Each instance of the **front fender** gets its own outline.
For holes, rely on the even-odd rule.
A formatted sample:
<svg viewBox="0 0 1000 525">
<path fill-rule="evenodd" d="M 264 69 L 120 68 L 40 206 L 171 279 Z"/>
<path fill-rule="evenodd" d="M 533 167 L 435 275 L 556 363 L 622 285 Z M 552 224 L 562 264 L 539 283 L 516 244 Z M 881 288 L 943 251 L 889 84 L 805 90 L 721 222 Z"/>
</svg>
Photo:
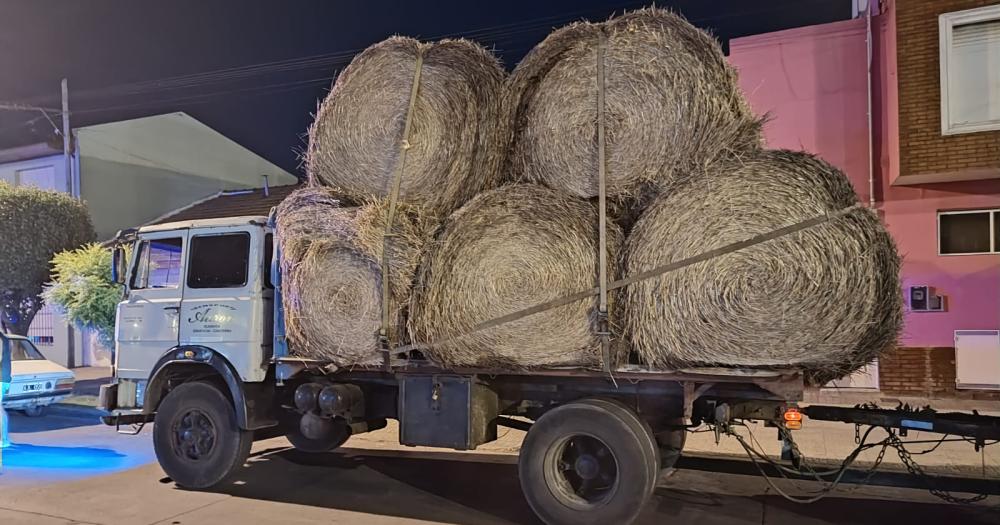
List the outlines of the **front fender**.
<svg viewBox="0 0 1000 525">
<path fill-rule="evenodd" d="M 272 381 L 268 379 L 261 383 L 244 383 L 227 360 L 221 354 L 210 348 L 198 345 L 176 346 L 164 354 L 153 367 L 147 384 L 143 407 L 143 413 L 151 414 L 155 412 L 163 398 L 175 384 L 171 385 L 172 381 L 186 382 L 211 377 L 219 377 L 225 384 L 233 402 L 238 425 L 243 429 L 252 430 L 273 426 L 277 424 L 273 406 L 274 394 Z"/>
</svg>

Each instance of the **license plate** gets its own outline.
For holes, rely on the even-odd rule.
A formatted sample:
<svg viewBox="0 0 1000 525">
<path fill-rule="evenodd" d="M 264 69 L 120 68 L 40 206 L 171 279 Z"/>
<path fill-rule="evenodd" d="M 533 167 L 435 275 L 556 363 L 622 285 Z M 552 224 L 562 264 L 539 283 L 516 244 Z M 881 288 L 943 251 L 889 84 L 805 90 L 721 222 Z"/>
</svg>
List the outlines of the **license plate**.
<svg viewBox="0 0 1000 525">
<path fill-rule="evenodd" d="M 30 383 L 22 385 L 22 389 L 21 389 L 23 393 L 27 393 L 40 392 L 46 390 L 46 383 L 41 382 L 37 383 Z"/>
</svg>

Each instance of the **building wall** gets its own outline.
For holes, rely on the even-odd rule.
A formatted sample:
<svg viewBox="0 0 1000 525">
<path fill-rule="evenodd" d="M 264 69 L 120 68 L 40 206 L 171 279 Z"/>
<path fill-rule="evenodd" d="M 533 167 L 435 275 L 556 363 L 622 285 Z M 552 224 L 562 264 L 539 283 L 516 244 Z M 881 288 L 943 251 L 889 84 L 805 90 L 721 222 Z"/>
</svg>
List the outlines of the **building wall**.
<svg viewBox="0 0 1000 525">
<path fill-rule="evenodd" d="M 887 188 L 887 199 L 883 206 L 887 227 L 895 239 L 903 262 L 901 274 L 904 288 L 915 285 L 926 285 L 934 287 L 937 293 L 945 298 L 945 312 L 907 312 L 901 342 L 903 346 L 922 347 L 954 346 L 954 331 L 965 329 L 1000 329 L 1000 255 L 937 255 L 937 211 L 942 210 L 1000 207 L 1000 183 L 993 181 L 939 184 L 934 188 Z"/>
<path fill-rule="evenodd" d="M 982 157 L 976 153 L 967 161 L 963 156 L 969 149 L 967 142 L 990 144 L 994 135 L 940 138 L 937 63 L 937 13 L 944 10 L 915 4 L 949 5 L 962 10 L 977 2 L 957 1 L 926 2 L 882 0 L 883 14 L 873 17 L 873 64 L 874 192 L 877 204 L 903 258 L 902 277 L 904 287 L 920 284 L 934 286 L 946 301 L 946 312 L 906 314 L 900 349 L 879 363 L 880 380 L 884 389 L 896 393 L 954 394 L 954 331 L 961 329 L 1000 329 L 1000 255 L 939 256 L 937 252 L 937 211 L 1000 207 L 1000 180 L 893 186 L 893 180 L 931 156 L 936 169 L 958 170 Z M 809 150 L 844 170 L 864 200 L 868 195 L 868 154 L 866 105 L 867 50 L 864 18 L 731 40 L 729 61 L 740 71 L 740 82 L 754 110 L 772 117 L 764 129 L 768 146 Z M 934 50 L 918 49 L 914 59 L 906 58 L 911 46 L 933 39 Z M 913 11 L 900 19 L 905 35 L 897 35 L 896 9 Z M 917 77 L 919 89 L 910 84 L 918 64 L 923 70 Z M 990 150 L 1000 163 L 1000 143 Z M 942 366 L 950 366 L 950 378 L 939 373 Z M 931 33 L 917 37 L 907 32 L 917 30 Z M 934 361 L 932 365 L 917 370 L 916 364 Z M 913 12 L 932 21 L 918 22 Z"/>
<path fill-rule="evenodd" d="M 817 154 L 845 172 L 864 201 L 869 199 L 869 172 L 867 113 L 867 82 L 865 24 L 863 18 L 827 24 L 793 29 L 731 40 L 729 61 L 739 70 L 740 84 L 756 113 L 769 115 L 764 130 L 768 147 L 808 151 Z"/>
<path fill-rule="evenodd" d="M 883 14 L 876 18 L 874 81 L 877 147 L 879 154 L 876 177 L 880 180 L 885 220 L 903 258 L 902 276 L 904 289 L 912 285 L 929 285 L 946 298 L 946 312 L 907 313 L 901 344 L 907 348 L 953 347 L 955 329 L 1000 329 L 1000 255 L 940 256 L 937 245 L 937 212 L 942 211 L 1000 207 L 1000 180 L 989 180 L 901 186 L 897 182 L 919 172 L 912 171 L 914 166 L 931 166 L 923 160 L 933 157 L 933 165 L 945 172 L 960 171 L 969 165 L 966 154 L 977 160 L 980 156 L 969 152 L 969 141 L 993 140 L 994 132 L 976 133 L 942 137 L 940 129 L 938 14 L 975 7 L 986 2 L 942 0 L 938 1 L 883 1 Z M 1000 164 L 1000 146 L 999 142 L 991 152 Z"/>
<path fill-rule="evenodd" d="M 0 164 L 0 180 L 13 184 L 35 183 L 26 179 L 31 178 L 25 176 L 25 171 L 36 170 L 51 171 L 51 180 L 53 184 L 32 184 L 44 188 L 62 192 L 67 192 L 66 164 L 63 155 L 50 156 Z"/>
<path fill-rule="evenodd" d="M 954 397 L 979 400 L 1000 400 L 1000 391 L 957 390 L 956 382 L 955 347 L 907 347 L 898 349 L 880 358 L 880 389 L 884 394 L 914 396 L 930 398 L 941 397 Z"/>
<path fill-rule="evenodd" d="M 940 14 L 990 5 L 1000 4 L 1000 0 L 895 0 L 897 52 L 900 143 L 900 183 L 908 176 L 944 172 L 948 173 L 979 168 L 995 168 L 1000 176 L 1000 131 L 979 132 L 945 136 L 941 135 L 940 66 L 938 18 Z"/>
<path fill-rule="evenodd" d="M 88 157 L 84 151 L 80 161 L 81 171 L 81 194 L 91 210 L 95 228 L 99 239 L 109 239 L 120 229 L 141 225 L 166 213 L 224 189 L 231 189 L 232 183 L 184 174 L 166 169 L 110 161 Z"/>
</svg>

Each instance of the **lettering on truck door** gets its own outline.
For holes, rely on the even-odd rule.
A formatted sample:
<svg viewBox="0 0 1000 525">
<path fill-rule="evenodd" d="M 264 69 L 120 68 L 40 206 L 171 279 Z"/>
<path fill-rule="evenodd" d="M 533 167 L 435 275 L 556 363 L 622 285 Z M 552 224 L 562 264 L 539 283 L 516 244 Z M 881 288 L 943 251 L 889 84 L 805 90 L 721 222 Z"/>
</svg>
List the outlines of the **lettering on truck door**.
<svg viewBox="0 0 1000 525">
<path fill-rule="evenodd" d="M 263 328 L 261 287 L 262 265 L 257 263 L 262 256 L 263 230 L 256 227 L 239 227 L 235 228 L 215 228 L 191 233 L 187 269 L 186 288 L 181 309 L 180 344 L 208 347 L 225 356 L 244 380 L 259 381 L 263 379 L 262 357 Z"/>
</svg>

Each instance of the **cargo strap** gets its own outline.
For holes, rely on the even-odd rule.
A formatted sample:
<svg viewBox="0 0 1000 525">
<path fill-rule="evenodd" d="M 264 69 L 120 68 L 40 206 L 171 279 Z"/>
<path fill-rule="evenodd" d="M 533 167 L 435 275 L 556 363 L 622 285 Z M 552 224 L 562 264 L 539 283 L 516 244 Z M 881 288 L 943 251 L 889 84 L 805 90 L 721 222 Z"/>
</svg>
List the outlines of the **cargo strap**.
<svg viewBox="0 0 1000 525">
<path fill-rule="evenodd" d="M 696 264 L 802 231 L 843 217 L 859 209 L 866 209 L 860 202 L 850 206 L 761 234 L 677 261 L 668 263 L 609 283 L 607 289 L 615 290 Z M 460 339 L 469 335 L 552 309 L 592 297 L 600 294 L 600 287 L 596 287 L 565 296 L 477 324 L 469 330 L 460 334 L 429 343 L 414 344 L 399 348 L 398 351 L 407 351 L 415 349 L 426 349 Z"/>
<path fill-rule="evenodd" d="M 606 227 L 607 221 L 606 198 L 606 161 L 605 126 L 605 70 L 606 36 L 602 30 L 599 34 L 597 50 L 597 129 L 598 151 L 598 194 L 599 222 L 598 228 L 599 240 L 598 246 L 599 274 L 598 281 L 599 295 L 598 318 L 598 334 L 600 338 L 602 353 L 602 360 L 604 369 L 610 376 L 611 370 L 610 341 L 607 266 L 607 242 Z"/>
<path fill-rule="evenodd" d="M 383 251 L 381 259 L 382 299 L 382 325 L 379 333 L 384 366 L 388 371 L 391 367 L 390 340 L 390 331 L 392 326 L 390 272 L 390 240 L 394 235 L 392 231 L 408 149 L 412 146 L 409 141 L 412 118 L 419 88 L 423 62 L 423 49 L 418 49 L 415 66 L 415 70 L 404 125 L 399 157 L 393 176 L 391 189 L 388 200 L 388 207 L 385 230 L 383 237 Z"/>
</svg>

